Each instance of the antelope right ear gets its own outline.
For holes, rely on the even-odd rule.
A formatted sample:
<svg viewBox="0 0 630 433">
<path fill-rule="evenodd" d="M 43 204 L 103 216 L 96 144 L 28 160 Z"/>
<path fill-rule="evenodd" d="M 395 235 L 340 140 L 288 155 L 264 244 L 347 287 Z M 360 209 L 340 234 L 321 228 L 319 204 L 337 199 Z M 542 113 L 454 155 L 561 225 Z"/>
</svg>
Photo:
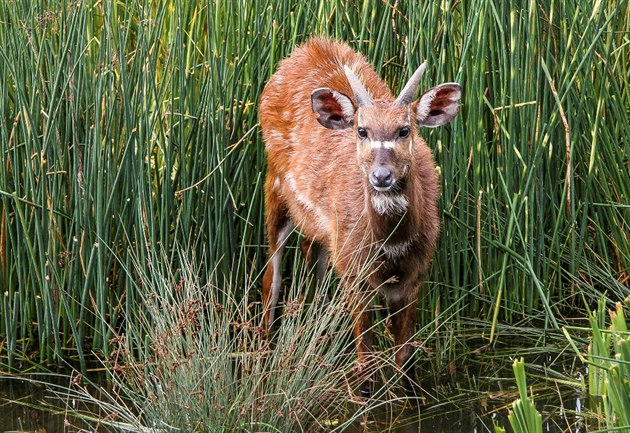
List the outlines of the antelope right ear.
<svg viewBox="0 0 630 433">
<path fill-rule="evenodd" d="M 416 117 L 419 126 L 432 127 L 436 127 L 449 122 L 456 116 L 459 110 L 459 106 L 458 102 L 461 97 L 461 88 L 459 84 L 455 83 L 445 83 L 432 88 L 425 92 L 417 103 L 416 110 Z"/>
<path fill-rule="evenodd" d="M 330 129 L 337 130 L 346 129 L 352 127 L 355 109 L 350 98 L 343 94 L 328 88 L 318 88 L 313 91 L 311 95 L 312 108 L 314 112 L 318 114 L 318 122 L 325 127 Z"/>
</svg>

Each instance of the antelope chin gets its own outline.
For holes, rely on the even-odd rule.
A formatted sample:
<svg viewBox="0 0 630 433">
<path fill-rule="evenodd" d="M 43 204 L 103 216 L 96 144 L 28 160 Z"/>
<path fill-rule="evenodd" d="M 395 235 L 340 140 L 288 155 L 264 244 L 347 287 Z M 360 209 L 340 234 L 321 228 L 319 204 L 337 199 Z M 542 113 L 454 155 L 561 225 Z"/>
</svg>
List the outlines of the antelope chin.
<svg viewBox="0 0 630 433">
<path fill-rule="evenodd" d="M 396 184 L 393 184 L 386 187 L 381 187 L 373 185 L 372 186 L 376 191 L 381 192 L 387 192 L 391 190 L 394 186 Z"/>
</svg>

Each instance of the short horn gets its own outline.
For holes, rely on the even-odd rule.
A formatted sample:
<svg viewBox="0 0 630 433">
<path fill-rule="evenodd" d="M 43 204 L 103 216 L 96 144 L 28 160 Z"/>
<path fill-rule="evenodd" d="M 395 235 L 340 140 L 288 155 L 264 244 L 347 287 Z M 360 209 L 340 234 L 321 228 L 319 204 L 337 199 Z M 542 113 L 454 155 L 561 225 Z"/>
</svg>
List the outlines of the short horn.
<svg viewBox="0 0 630 433">
<path fill-rule="evenodd" d="M 345 74 L 347 78 L 353 92 L 357 100 L 359 106 L 372 106 L 372 101 L 367 91 L 356 75 L 354 73 L 349 67 L 344 65 Z"/>
<path fill-rule="evenodd" d="M 396 100 L 395 103 L 396 106 L 401 106 L 408 105 L 412 101 L 414 97 L 417 92 L 419 84 L 425 70 L 426 66 L 426 61 L 419 66 L 405 86 Z"/>
</svg>

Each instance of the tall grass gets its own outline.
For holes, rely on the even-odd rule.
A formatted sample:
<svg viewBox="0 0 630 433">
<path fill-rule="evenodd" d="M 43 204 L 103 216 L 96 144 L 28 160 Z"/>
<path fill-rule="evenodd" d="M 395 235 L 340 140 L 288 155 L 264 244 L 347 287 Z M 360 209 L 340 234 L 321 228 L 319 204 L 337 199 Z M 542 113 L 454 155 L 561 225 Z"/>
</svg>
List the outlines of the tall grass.
<svg viewBox="0 0 630 433">
<path fill-rule="evenodd" d="M 425 326 L 448 307 L 453 327 L 463 327 L 467 317 L 482 319 L 486 338 L 499 338 L 497 323 L 538 324 L 547 330 L 558 326 L 573 309 L 604 295 L 613 303 L 628 293 L 630 197 L 628 124 L 629 88 L 628 2 L 565 1 L 508 3 L 490 0 L 430 2 L 254 1 L 206 2 L 166 1 L 78 2 L 33 0 L 0 2 L 0 143 L 4 162 L 0 171 L 0 334 L 4 336 L 0 352 L 10 366 L 26 370 L 29 361 L 55 365 L 63 359 L 85 368 L 91 352 L 110 354 L 112 337 L 126 326 L 154 287 L 138 284 L 141 275 L 164 275 L 182 268 L 178 250 L 198 259 L 197 279 L 207 282 L 215 274 L 231 284 L 215 294 L 219 302 L 241 296 L 246 278 L 257 277 L 265 262 L 262 193 L 265 159 L 257 123 L 258 95 L 280 59 L 311 34 L 321 34 L 345 40 L 369 57 L 377 70 L 397 91 L 420 61 L 429 60 L 424 88 L 446 80 L 463 83 L 462 111 L 449 129 L 424 131 L 440 168 L 443 189 L 442 238 L 420 305 L 420 322 Z"/>
</svg>

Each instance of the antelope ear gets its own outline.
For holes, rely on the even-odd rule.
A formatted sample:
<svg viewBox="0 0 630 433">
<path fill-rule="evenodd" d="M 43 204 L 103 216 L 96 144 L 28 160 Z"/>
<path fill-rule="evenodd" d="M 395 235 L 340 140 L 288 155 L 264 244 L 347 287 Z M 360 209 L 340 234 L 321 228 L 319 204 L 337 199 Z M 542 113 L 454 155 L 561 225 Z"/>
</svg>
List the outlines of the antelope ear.
<svg viewBox="0 0 630 433">
<path fill-rule="evenodd" d="M 458 102 L 461 97 L 461 88 L 459 84 L 455 83 L 444 83 L 430 89 L 423 94 L 417 103 L 416 110 L 416 118 L 419 126 L 432 127 L 436 127 L 449 122 L 456 116 L 459 110 L 459 106 Z"/>
<path fill-rule="evenodd" d="M 350 98 L 343 94 L 328 88 L 318 88 L 313 91 L 311 95 L 312 108 L 314 112 L 318 114 L 318 122 L 325 127 L 330 129 L 337 130 L 350 128 L 353 123 L 354 114 L 355 110 Z"/>
</svg>

